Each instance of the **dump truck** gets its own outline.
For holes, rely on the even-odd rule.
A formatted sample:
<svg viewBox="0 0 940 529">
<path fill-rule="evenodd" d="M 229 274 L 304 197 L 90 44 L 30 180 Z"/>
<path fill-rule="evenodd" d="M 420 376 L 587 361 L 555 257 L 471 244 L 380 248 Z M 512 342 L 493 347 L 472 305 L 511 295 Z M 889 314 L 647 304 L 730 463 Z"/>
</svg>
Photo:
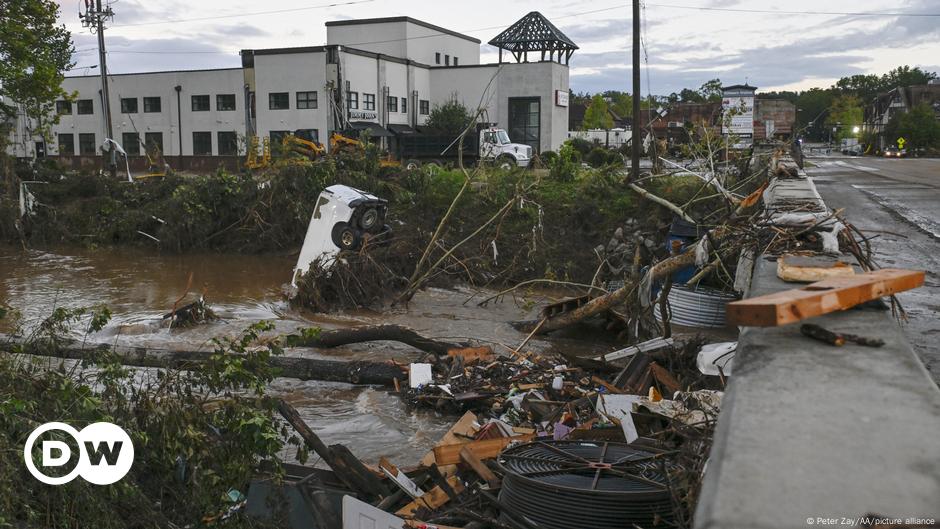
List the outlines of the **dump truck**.
<svg viewBox="0 0 940 529">
<path fill-rule="evenodd" d="M 475 134 L 471 131 L 463 136 L 462 141 L 464 162 L 468 164 L 483 161 L 493 163 L 503 168 L 520 167 L 528 167 L 532 156 L 532 146 L 512 142 L 506 130 L 495 127 L 479 127 Z M 414 170 L 424 164 L 442 165 L 445 161 L 456 161 L 460 148 L 460 137 L 455 135 L 439 135 L 419 133 L 399 136 L 395 154 L 405 168 Z"/>
</svg>

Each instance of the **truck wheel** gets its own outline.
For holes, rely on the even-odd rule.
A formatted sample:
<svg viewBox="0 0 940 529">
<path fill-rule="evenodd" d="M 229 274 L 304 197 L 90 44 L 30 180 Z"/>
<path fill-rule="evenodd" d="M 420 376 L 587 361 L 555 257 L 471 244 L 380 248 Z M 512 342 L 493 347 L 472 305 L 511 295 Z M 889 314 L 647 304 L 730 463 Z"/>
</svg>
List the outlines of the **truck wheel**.
<svg viewBox="0 0 940 529">
<path fill-rule="evenodd" d="M 421 165 L 420 161 L 414 159 L 410 159 L 406 161 L 404 166 L 406 170 L 413 171 L 418 169 L 422 166 Z"/>
<path fill-rule="evenodd" d="M 431 175 L 435 175 L 441 172 L 444 168 L 444 164 L 439 160 L 435 159 L 427 161 L 424 165 L 428 170 Z"/>
<path fill-rule="evenodd" d="M 512 157 L 508 155 L 502 155 L 497 158 L 497 165 L 500 169 L 507 170 L 511 169 L 517 165 L 516 160 Z"/>
<path fill-rule="evenodd" d="M 354 250 L 358 248 L 361 242 L 361 234 L 355 229 L 351 227 L 345 222 L 340 222 L 333 226 L 332 235 L 331 233 L 334 244 L 342 250 Z"/>
<path fill-rule="evenodd" d="M 359 223 L 360 227 L 365 231 L 371 231 L 378 223 L 380 216 L 376 208 L 370 208 L 365 210 L 360 218 Z"/>
</svg>

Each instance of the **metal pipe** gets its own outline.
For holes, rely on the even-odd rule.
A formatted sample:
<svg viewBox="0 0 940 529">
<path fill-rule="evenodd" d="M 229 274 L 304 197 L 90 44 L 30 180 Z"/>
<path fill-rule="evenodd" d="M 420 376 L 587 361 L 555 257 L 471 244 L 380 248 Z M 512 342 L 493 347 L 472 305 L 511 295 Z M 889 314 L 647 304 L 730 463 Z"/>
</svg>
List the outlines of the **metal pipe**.
<svg viewBox="0 0 940 529">
<path fill-rule="evenodd" d="M 182 168 L 183 143 L 182 136 L 183 132 L 181 122 L 181 85 L 176 85 L 175 90 L 177 94 L 178 128 L 178 165 L 181 170 Z"/>
<path fill-rule="evenodd" d="M 640 146 L 641 142 L 640 137 L 641 136 L 640 99 L 641 82 L 640 77 L 640 11 L 639 0 L 633 0 L 633 48 L 632 52 L 633 66 L 633 77 L 632 81 L 633 87 L 633 113 L 632 158 L 631 173 L 630 178 L 635 180 L 639 178 L 641 150 Z"/>
</svg>

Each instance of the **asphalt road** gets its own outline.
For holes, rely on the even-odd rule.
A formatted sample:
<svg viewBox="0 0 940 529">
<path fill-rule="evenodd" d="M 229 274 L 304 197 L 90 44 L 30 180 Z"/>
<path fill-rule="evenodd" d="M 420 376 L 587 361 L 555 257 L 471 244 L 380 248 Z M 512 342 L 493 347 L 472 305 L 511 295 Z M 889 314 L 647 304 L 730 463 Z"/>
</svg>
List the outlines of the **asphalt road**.
<svg viewBox="0 0 940 529">
<path fill-rule="evenodd" d="M 844 208 L 847 219 L 872 239 L 874 259 L 880 266 L 926 270 L 925 287 L 898 295 L 910 319 L 903 327 L 909 339 L 935 381 L 940 385 L 940 159 L 889 159 L 869 157 L 807 156 L 807 173 L 814 178 L 818 190 L 830 208 Z"/>
</svg>

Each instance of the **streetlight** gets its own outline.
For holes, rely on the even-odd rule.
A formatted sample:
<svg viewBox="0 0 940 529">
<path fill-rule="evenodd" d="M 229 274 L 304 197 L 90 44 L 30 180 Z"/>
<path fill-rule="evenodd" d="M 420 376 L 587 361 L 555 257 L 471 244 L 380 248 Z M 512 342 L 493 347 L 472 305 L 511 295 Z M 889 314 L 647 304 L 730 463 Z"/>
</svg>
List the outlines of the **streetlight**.
<svg viewBox="0 0 940 529">
<path fill-rule="evenodd" d="M 852 129 L 853 134 L 858 134 L 860 131 L 860 127 L 858 126 L 854 126 Z"/>
</svg>

